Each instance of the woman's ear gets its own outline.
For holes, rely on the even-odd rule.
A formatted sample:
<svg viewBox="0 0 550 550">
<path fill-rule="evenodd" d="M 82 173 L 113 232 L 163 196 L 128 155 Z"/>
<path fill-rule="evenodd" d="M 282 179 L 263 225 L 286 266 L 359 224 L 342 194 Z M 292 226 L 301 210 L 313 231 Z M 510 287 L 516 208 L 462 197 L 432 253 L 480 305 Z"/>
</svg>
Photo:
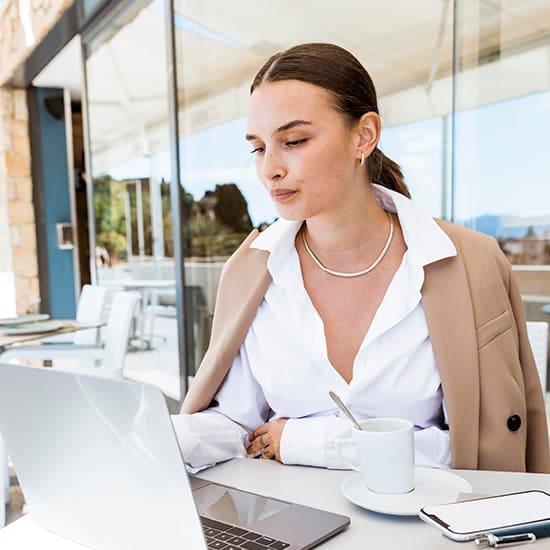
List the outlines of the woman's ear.
<svg viewBox="0 0 550 550">
<path fill-rule="evenodd" d="M 377 146 L 380 137 L 381 123 L 379 115 L 374 112 L 366 112 L 361 118 L 357 126 L 358 133 L 359 137 L 357 151 L 357 157 L 359 160 L 363 154 L 367 159 Z"/>
</svg>

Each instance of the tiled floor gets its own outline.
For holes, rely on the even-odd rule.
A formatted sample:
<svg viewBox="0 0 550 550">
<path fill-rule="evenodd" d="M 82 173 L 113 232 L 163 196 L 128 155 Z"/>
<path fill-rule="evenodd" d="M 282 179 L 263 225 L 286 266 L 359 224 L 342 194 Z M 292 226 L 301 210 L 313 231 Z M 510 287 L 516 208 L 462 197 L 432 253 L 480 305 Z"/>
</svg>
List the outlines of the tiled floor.
<svg viewBox="0 0 550 550">
<path fill-rule="evenodd" d="M 175 317 L 155 316 L 154 331 L 151 336 L 150 331 L 145 331 L 146 343 L 150 341 L 151 349 L 132 351 L 127 354 L 125 363 L 124 374 L 127 378 L 156 385 L 167 395 L 179 400 L 179 374 L 177 336 L 177 325 Z M 139 340 L 133 343 L 140 344 Z"/>
</svg>

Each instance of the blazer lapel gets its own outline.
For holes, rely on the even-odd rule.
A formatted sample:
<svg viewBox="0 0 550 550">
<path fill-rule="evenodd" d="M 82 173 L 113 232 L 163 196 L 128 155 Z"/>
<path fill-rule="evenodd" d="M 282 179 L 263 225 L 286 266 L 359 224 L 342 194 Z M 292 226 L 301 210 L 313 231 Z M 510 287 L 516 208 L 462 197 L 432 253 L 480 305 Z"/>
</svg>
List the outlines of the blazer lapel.
<svg viewBox="0 0 550 550">
<path fill-rule="evenodd" d="M 258 234 L 258 230 L 253 230 L 224 266 L 217 295 L 209 347 L 196 373 L 192 384 L 186 396 L 181 409 L 181 413 L 193 413 L 204 409 L 209 406 L 214 396 L 221 385 L 238 352 L 271 281 L 271 277 L 267 268 L 268 251 L 250 248 L 250 244 L 254 241 Z"/>
<path fill-rule="evenodd" d="M 430 338 L 441 380 L 449 422 L 452 457 L 452 466 L 456 468 L 476 469 L 478 464 L 480 397 L 477 340 L 474 315 L 468 282 L 463 263 L 458 255 L 425 266 L 425 279 L 422 291 L 422 302 L 429 330 Z"/>
</svg>

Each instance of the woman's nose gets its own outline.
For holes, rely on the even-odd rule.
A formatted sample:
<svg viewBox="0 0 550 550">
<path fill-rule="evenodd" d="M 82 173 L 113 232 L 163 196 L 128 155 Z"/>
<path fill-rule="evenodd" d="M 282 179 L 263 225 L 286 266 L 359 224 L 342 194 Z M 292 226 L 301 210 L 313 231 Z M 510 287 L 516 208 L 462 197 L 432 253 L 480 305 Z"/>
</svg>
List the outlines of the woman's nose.
<svg viewBox="0 0 550 550">
<path fill-rule="evenodd" d="M 262 173 L 263 179 L 271 181 L 276 180 L 283 178 L 286 174 L 286 169 L 280 155 L 276 154 L 272 152 L 270 153 L 266 152 L 263 157 L 262 166 Z"/>
</svg>

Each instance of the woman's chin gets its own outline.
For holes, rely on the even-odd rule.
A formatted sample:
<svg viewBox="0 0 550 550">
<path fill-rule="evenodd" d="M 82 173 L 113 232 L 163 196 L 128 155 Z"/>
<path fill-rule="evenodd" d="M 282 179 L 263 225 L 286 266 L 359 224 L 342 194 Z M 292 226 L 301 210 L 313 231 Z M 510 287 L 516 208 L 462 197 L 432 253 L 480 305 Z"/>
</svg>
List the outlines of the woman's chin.
<svg viewBox="0 0 550 550">
<path fill-rule="evenodd" d="M 280 218 L 289 221 L 300 221 L 304 219 L 303 213 L 299 210 L 295 208 L 286 207 L 282 205 L 275 204 L 277 212 Z"/>
</svg>

